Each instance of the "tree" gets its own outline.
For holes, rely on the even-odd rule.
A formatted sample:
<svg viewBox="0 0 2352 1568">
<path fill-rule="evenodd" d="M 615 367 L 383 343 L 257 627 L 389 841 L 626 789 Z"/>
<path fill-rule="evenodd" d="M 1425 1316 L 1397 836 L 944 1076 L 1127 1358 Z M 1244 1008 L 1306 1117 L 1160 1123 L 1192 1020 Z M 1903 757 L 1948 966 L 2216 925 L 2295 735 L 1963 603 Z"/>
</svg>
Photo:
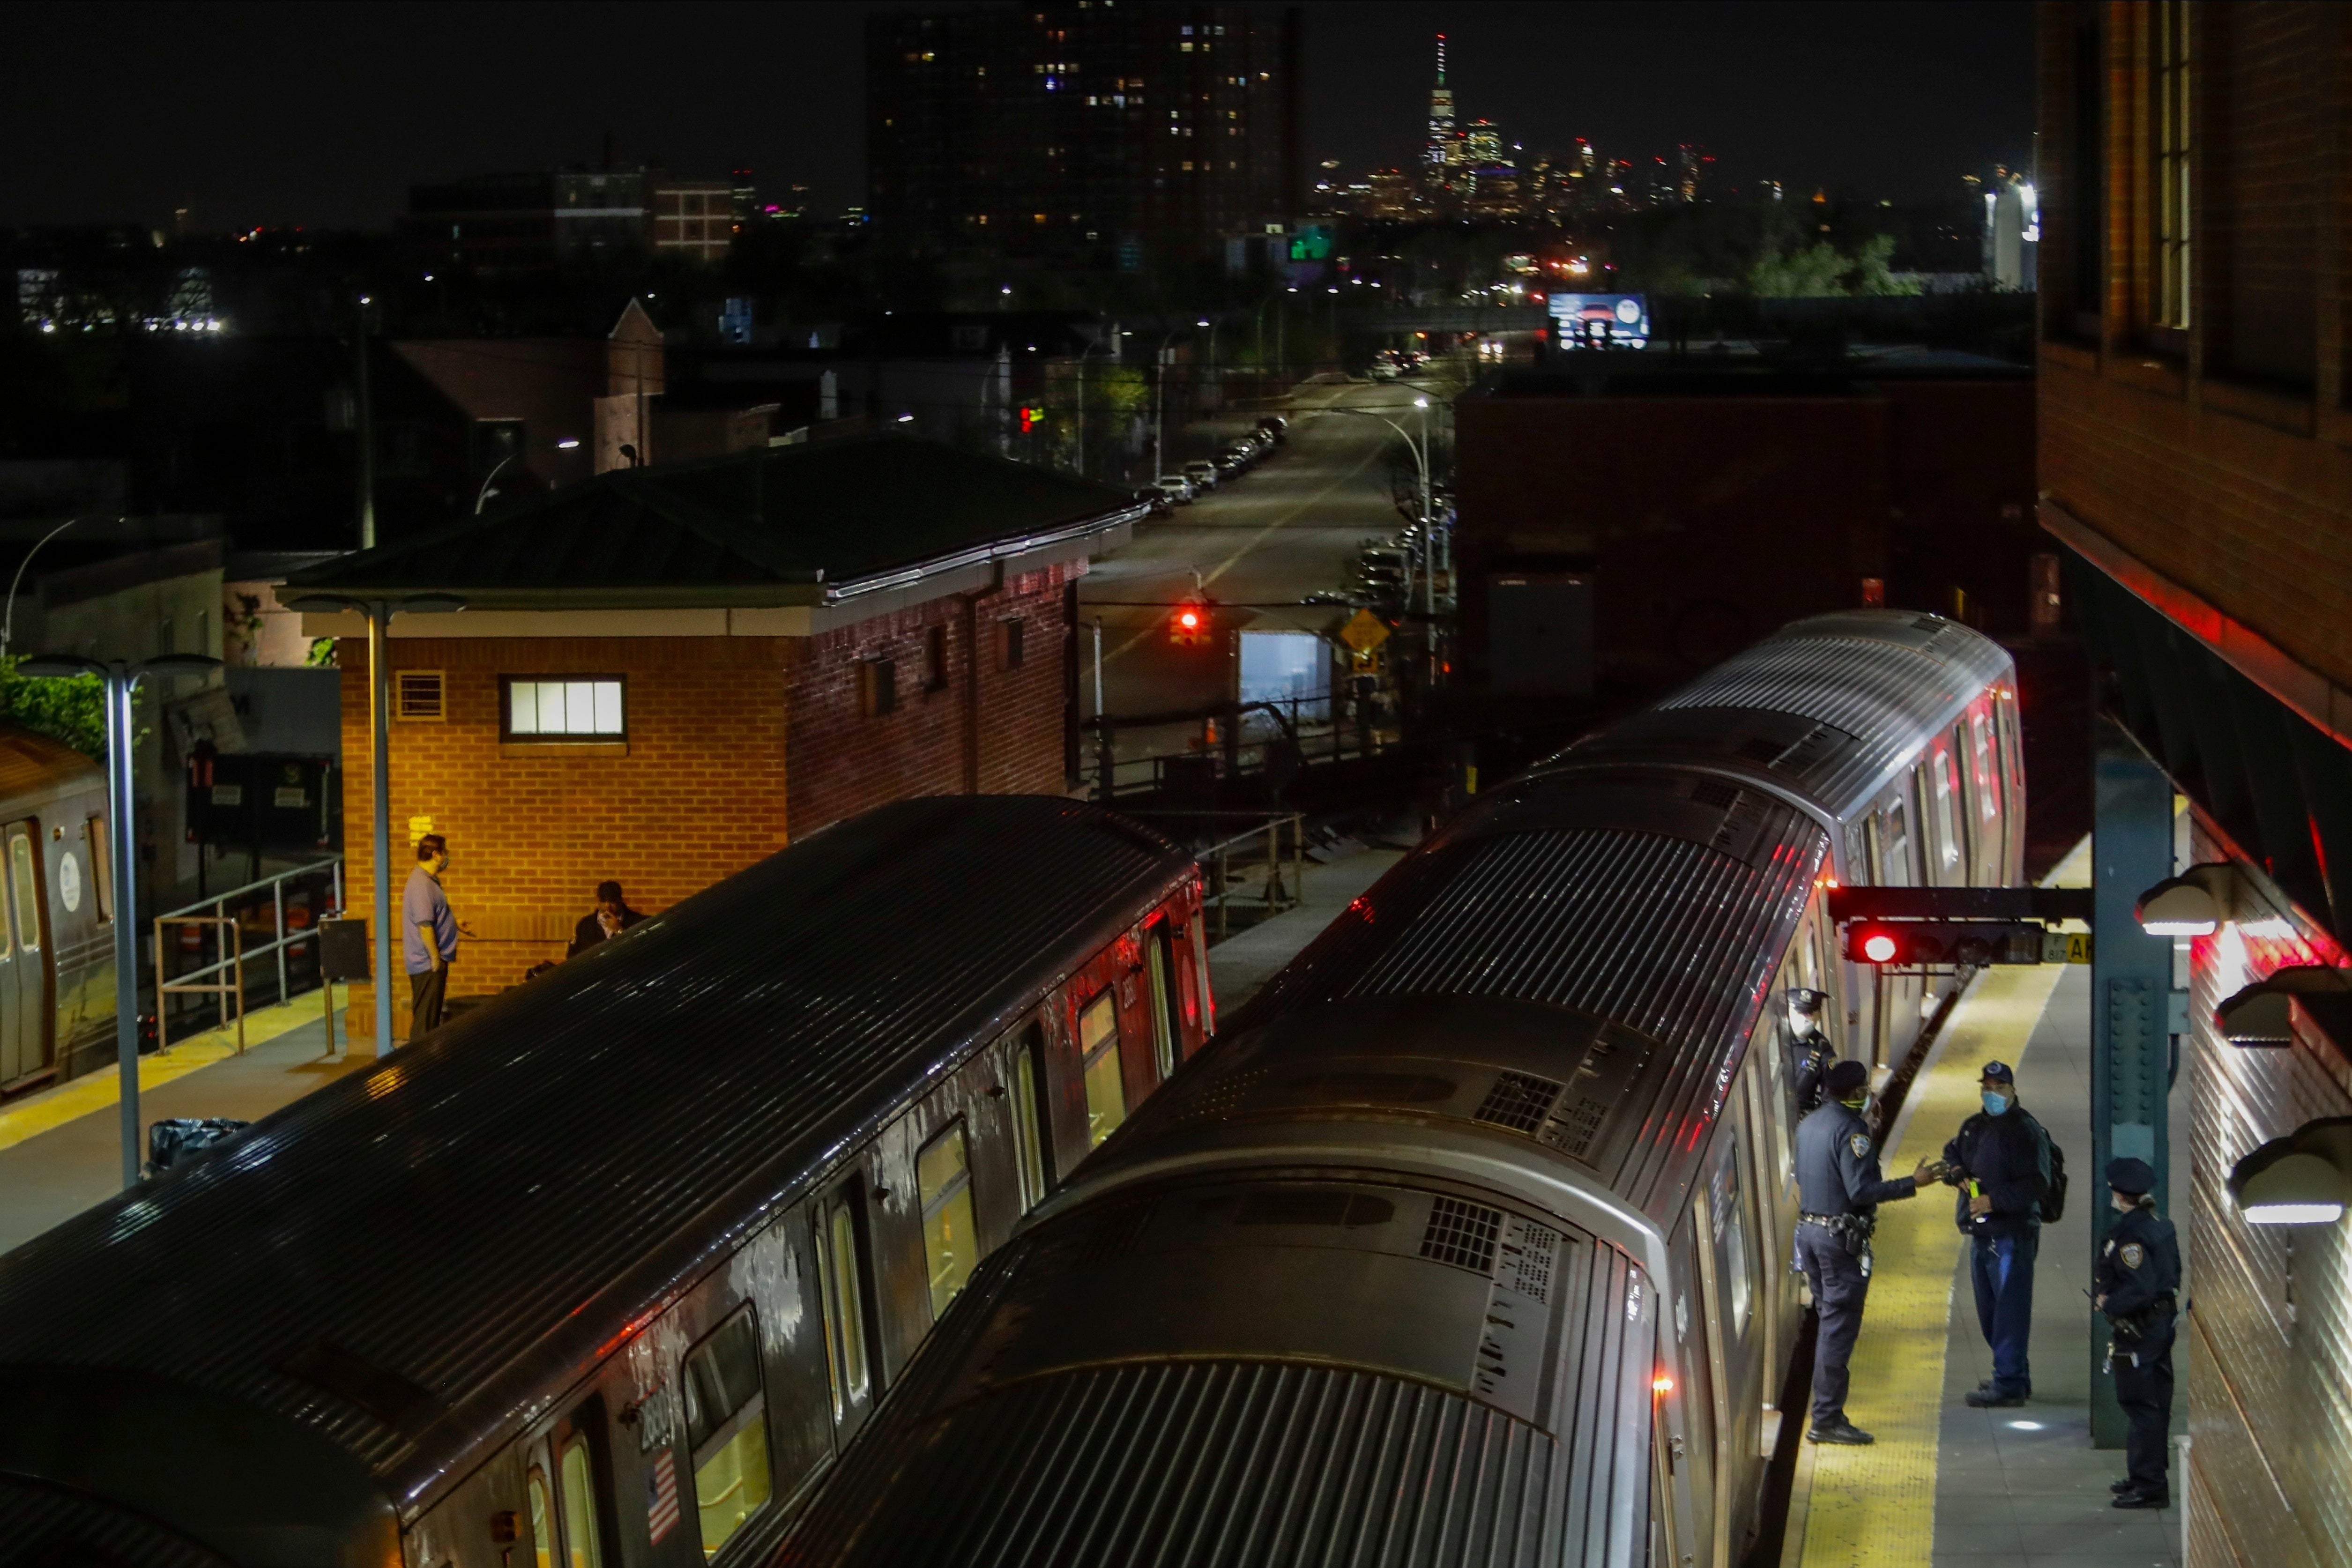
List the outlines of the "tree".
<svg viewBox="0 0 2352 1568">
<path fill-rule="evenodd" d="M 101 763 L 106 760 L 105 682 L 96 674 L 60 678 L 29 678 L 17 674 L 22 657 L 0 657 L 0 721 L 53 738 Z"/>
</svg>

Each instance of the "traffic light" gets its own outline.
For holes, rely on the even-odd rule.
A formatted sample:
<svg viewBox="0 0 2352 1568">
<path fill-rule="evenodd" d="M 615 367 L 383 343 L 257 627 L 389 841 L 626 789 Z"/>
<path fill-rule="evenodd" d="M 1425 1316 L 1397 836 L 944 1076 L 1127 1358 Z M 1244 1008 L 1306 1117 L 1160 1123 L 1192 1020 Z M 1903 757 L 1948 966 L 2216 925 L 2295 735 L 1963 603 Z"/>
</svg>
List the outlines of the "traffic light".
<svg viewBox="0 0 2352 1568">
<path fill-rule="evenodd" d="M 1021 434 L 1029 434 L 1045 420 L 1045 410 L 1040 405 L 1022 405 L 1018 410 Z"/>
<path fill-rule="evenodd" d="M 1211 618 L 1207 605 L 1198 601 L 1188 601 L 1179 605 L 1172 611 L 1169 625 L 1169 634 L 1171 644 L 1184 646 L 1198 646 L 1205 642 L 1211 628 Z"/>
<path fill-rule="evenodd" d="M 1882 967 L 1896 967 L 2076 961 L 2067 937 L 2032 922 L 1967 922 L 1924 920 L 1854 921 L 1846 927 L 1844 952 L 1849 960 Z"/>
</svg>

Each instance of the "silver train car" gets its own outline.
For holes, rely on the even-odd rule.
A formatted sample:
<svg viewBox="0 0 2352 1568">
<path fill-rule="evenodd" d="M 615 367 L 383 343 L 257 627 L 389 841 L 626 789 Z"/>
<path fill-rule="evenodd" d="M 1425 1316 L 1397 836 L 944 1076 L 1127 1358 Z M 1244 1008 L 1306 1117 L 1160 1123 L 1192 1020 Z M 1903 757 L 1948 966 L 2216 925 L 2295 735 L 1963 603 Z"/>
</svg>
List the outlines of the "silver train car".
<svg viewBox="0 0 2352 1568">
<path fill-rule="evenodd" d="M 1649 709 L 1484 798 L 1354 904 L 1039 1213 L 979 1277 L 778 1554 L 789 1564 L 1618 1564 L 1731 1568 L 1753 1536 L 1801 1308 L 1792 1254 L 1791 1092 L 1777 992 L 1799 984 L 1834 992 L 1849 1055 L 1893 1050 L 1917 1030 L 1918 998 L 1862 981 L 1836 957 L 1822 892 L 1830 881 L 2014 881 L 2022 794 L 2011 661 L 1980 635 L 1937 618 L 1866 612 L 1797 622 Z"/>
<path fill-rule="evenodd" d="M 105 776 L 102 767 L 59 742 L 29 731 L 0 725 L 0 1097 L 29 1092 L 110 1062 L 114 1053 L 113 936 Z"/>
<path fill-rule="evenodd" d="M 1213 1025 L 1193 858 L 1122 817 L 1064 800 L 994 796 L 910 800 L 833 826 L 264 1121 L 152 1185 L 100 1206 L 0 1260 L 0 1563 L 53 1568 L 667 1568 L 763 1556 L 989 1249 L 1206 1038 Z"/>
</svg>

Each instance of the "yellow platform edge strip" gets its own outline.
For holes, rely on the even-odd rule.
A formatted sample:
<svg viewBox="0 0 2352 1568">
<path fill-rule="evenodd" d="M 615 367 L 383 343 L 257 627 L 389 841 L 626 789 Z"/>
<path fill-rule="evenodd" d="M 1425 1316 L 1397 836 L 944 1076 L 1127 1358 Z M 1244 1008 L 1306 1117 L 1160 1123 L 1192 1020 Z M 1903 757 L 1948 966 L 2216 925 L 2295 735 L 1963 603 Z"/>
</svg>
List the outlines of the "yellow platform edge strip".
<svg viewBox="0 0 2352 1568">
<path fill-rule="evenodd" d="M 111 1065 L 35 1095 L 0 1111 L 0 1149 L 8 1148 L 87 1115 L 116 1106 L 120 1099 L 120 1074 Z M 143 1056 L 139 1062 L 139 1083 L 142 1094 L 237 1054 L 236 1028 L 234 1023 L 173 1041 L 168 1051 Z M 247 1050 L 323 1018 L 326 1005 L 315 992 L 247 1015 L 245 1035 Z"/>
<path fill-rule="evenodd" d="M 1802 1532 L 1801 1568 L 1930 1568 L 1935 1541 L 1935 1505 L 1947 1340 L 1962 1237 L 1954 1224 L 1951 1192 L 1939 1186 L 1911 1200 L 1881 1207 L 1864 1322 L 1851 1365 L 1850 1418 L 1878 1438 L 1869 1448 L 1818 1447 L 1811 1450 L 1806 1515 L 1789 1528 Z M 1910 1090 L 1910 1110 L 1882 1163 L 1887 1176 L 1905 1174 L 1922 1157 L 1935 1158 L 1961 1121 L 1979 1109 L 1979 1072 L 1985 1059 L 2020 1061 L 2065 968 L 2045 966 L 1990 968 L 1979 976 L 1948 1018 L 1934 1061 Z M 2045 881 L 2045 885 L 2087 885 L 2090 873 L 2087 839 Z"/>
</svg>

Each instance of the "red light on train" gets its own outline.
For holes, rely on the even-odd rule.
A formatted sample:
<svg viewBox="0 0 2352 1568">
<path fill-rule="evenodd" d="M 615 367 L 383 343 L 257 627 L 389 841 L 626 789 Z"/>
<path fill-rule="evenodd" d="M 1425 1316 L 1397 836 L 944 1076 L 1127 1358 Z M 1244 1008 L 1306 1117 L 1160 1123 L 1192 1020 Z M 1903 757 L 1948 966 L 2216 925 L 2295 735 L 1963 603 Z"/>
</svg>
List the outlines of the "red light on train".
<svg viewBox="0 0 2352 1568">
<path fill-rule="evenodd" d="M 1661 1373 L 1654 1376 L 1652 1386 L 1654 1394 L 1662 1397 L 1672 1393 L 1675 1387 L 1675 1381 L 1670 1375 Z"/>
</svg>

